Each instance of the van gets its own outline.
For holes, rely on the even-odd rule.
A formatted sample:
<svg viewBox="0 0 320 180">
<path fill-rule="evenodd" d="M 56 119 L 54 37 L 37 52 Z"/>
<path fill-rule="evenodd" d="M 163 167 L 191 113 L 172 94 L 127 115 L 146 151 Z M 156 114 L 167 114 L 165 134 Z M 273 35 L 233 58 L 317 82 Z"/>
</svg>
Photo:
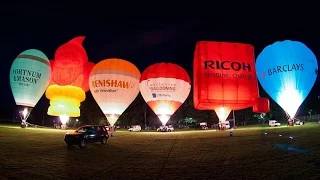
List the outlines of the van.
<svg viewBox="0 0 320 180">
<path fill-rule="evenodd" d="M 231 128 L 230 125 L 230 121 L 226 120 L 224 124 L 226 128 L 226 129 L 230 129 Z"/>
<path fill-rule="evenodd" d="M 128 130 L 131 132 L 134 131 L 141 131 L 141 126 L 139 125 L 135 125 L 131 126 Z"/>
<path fill-rule="evenodd" d="M 269 126 L 273 127 L 278 126 L 280 126 L 282 124 L 280 123 L 275 120 L 269 120 Z"/>
</svg>

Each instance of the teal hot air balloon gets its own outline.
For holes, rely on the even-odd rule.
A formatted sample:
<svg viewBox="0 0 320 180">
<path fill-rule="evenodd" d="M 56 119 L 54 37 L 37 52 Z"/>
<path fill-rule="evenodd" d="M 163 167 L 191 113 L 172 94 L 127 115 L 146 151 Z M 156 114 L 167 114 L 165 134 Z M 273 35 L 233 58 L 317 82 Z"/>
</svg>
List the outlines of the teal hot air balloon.
<svg viewBox="0 0 320 180">
<path fill-rule="evenodd" d="M 13 62 L 10 71 L 10 84 L 13 95 L 22 120 L 22 127 L 25 127 L 28 116 L 33 108 L 37 103 L 44 93 L 50 82 L 51 72 L 50 62 L 47 57 L 44 53 L 38 50 L 34 49 L 29 49 L 19 54 Z"/>
<path fill-rule="evenodd" d="M 280 105 L 287 114 L 290 122 L 294 118 L 299 108 L 311 90 L 316 80 L 318 72 L 318 65 L 316 57 L 312 51 L 302 42 L 286 40 L 281 42 L 277 42 L 264 48 L 257 58 L 256 67 L 257 76 L 260 83 L 264 89 L 271 97 L 276 102 Z"/>
</svg>

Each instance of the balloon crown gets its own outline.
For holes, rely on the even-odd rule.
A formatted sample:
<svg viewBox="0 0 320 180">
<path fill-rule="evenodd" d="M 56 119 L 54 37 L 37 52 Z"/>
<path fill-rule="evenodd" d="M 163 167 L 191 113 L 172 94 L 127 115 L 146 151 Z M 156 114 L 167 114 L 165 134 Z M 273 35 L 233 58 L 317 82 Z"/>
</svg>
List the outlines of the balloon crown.
<svg viewBox="0 0 320 180">
<path fill-rule="evenodd" d="M 85 64 L 83 63 L 88 62 L 88 59 L 86 51 L 82 45 L 83 41 L 85 38 L 85 36 L 79 36 L 72 39 L 66 43 L 62 45 L 56 50 L 54 58 L 56 61 L 56 62 L 64 64 L 66 63 L 71 64 L 69 63 L 80 65 Z"/>
</svg>

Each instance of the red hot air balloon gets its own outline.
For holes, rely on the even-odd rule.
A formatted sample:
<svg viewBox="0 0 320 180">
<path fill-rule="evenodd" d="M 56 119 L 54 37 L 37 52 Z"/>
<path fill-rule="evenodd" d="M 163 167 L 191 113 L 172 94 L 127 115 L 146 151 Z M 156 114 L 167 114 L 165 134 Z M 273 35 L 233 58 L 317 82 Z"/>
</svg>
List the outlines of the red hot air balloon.
<svg viewBox="0 0 320 180">
<path fill-rule="evenodd" d="M 231 110 L 236 110 L 246 108 L 252 106 L 255 99 L 259 97 L 257 77 L 256 76 L 255 65 L 254 48 L 252 45 L 246 44 L 222 42 L 217 42 L 201 41 L 196 43 L 196 48 L 194 56 L 194 64 L 193 68 L 194 80 L 194 108 L 201 110 L 215 110 L 218 116 L 220 121 L 224 122 L 228 116 Z"/>
<path fill-rule="evenodd" d="M 182 105 L 188 96 L 190 92 L 191 88 L 190 82 L 190 78 L 185 70 L 181 67 L 175 64 L 169 63 L 157 63 L 148 67 L 142 74 L 140 80 L 140 91 L 143 97 L 147 103 L 159 118 L 164 126 L 170 118 L 173 113 Z"/>
<path fill-rule="evenodd" d="M 56 84 L 61 86 L 70 85 L 82 88 L 85 92 L 89 90 L 89 86 L 88 81 L 90 73 L 95 64 L 88 61 L 88 57 L 86 51 L 82 45 L 82 43 L 86 36 L 80 36 L 74 38 L 66 43 L 62 45 L 56 50 L 55 55 L 55 59 L 50 61 L 51 63 L 52 74 L 52 78 L 50 84 Z"/>
<path fill-rule="evenodd" d="M 89 62 L 86 51 L 82 45 L 82 43 L 85 38 L 84 36 L 79 36 L 63 44 L 56 50 L 55 55 L 55 59 L 51 61 L 51 68 L 52 72 L 51 81 L 49 86 L 46 91 L 46 96 L 50 101 L 50 106 L 48 110 L 48 115 L 59 116 L 62 123 L 65 127 L 67 120 L 68 122 L 69 117 L 80 117 L 80 108 L 79 110 L 80 103 L 84 101 L 86 96 L 85 92 L 89 90 L 89 76 L 92 69 L 95 63 Z"/>
<path fill-rule="evenodd" d="M 258 97 L 260 98 L 255 99 L 253 106 L 253 112 L 260 113 L 268 113 L 270 110 L 270 102 L 268 98 L 262 97 Z"/>
</svg>

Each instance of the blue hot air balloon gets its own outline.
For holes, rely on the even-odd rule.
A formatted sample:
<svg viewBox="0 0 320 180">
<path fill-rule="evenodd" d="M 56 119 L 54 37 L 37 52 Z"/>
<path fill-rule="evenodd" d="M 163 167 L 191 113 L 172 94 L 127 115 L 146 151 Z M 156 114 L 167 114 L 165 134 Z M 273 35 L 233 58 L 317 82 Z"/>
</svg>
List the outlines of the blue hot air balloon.
<svg viewBox="0 0 320 180">
<path fill-rule="evenodd" d="M 50 62 L 47 57 L 44 53 L 38 50 L 34 49 L 29 49 L 19 54 L 13 62 L 10 71 L 10 84 L 11 88 L 15 101 L 20 113 L 22 122 L 26 124 L 26 120 L 32 109 L 37 103 L 44 93 L 50 82 L 51 75 L 51 71 Z"/>
<path fill-rule="evenodd" d="M 280 105 L 287 114 L 289 119 L 293 119 L 302 103 L 305 99 L 314 85 L 318 72 L 318 65 L 317 60 L 313 52 L 304 44 L 297 41 L 286 40 L 284 41 L 279 41 L 264 48 L 257 58 L 256 63 L 256 68 L 258 79 L 264 89 L 271 97 L 276 102 Z"/>
</svg>

